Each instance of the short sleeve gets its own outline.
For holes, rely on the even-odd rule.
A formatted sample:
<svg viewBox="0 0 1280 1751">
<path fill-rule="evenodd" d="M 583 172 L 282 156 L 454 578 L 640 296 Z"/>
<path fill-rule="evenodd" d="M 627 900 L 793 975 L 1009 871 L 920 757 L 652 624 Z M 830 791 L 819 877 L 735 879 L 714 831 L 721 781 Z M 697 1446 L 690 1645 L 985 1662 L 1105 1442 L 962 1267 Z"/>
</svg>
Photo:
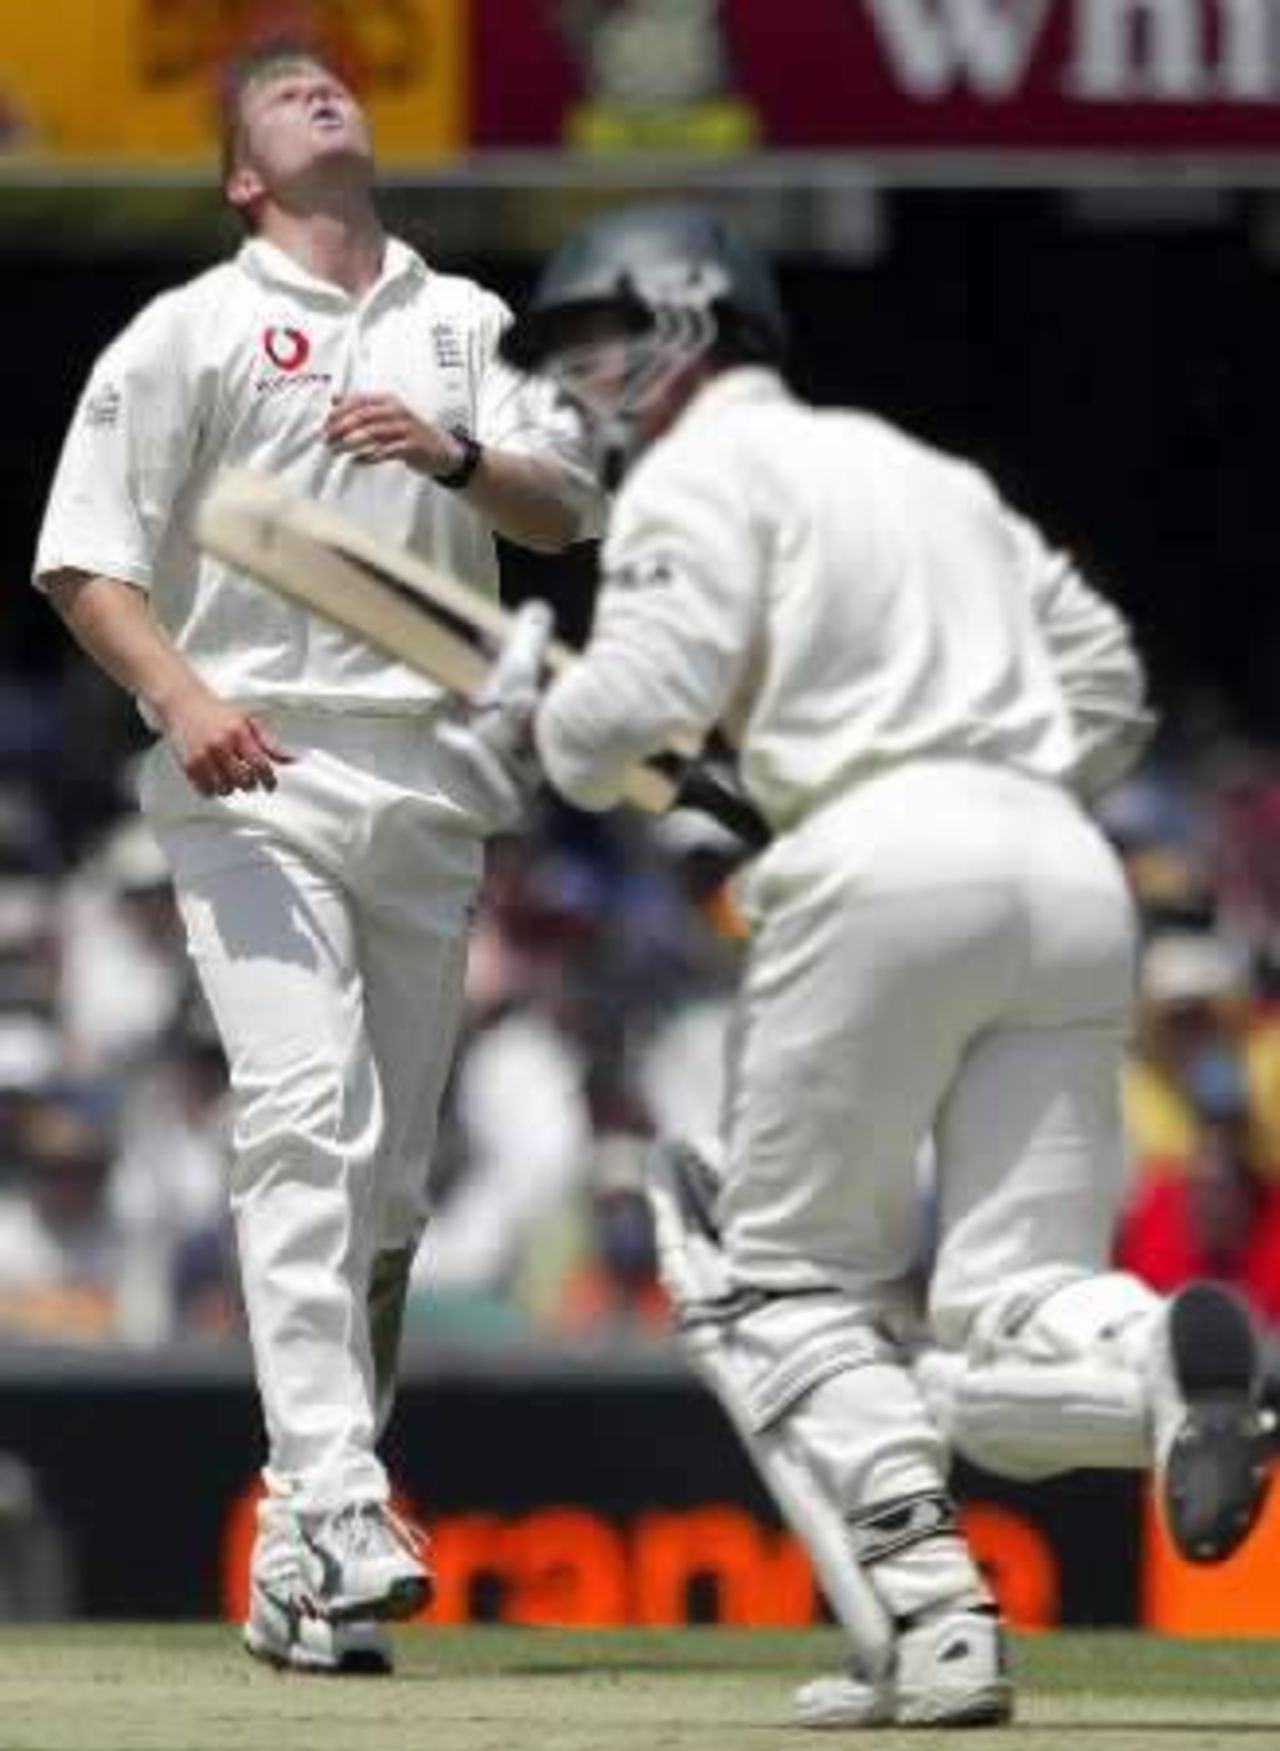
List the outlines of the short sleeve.
<svg viewBox="0 0 1280 1751">
<path fill-rule="evenodd" d="M 197 399 L 184 336 L 186 326 L 176 294 L 150 304 L 95 363 L 72 417 L 48 498 L 34 564 L 35 584 L 64 567 L 115 577 L 144 589 L 150 588 L 156 556 L 171 521 L 175 498 L 189 474 L 199 435 Z"/>
</svg>

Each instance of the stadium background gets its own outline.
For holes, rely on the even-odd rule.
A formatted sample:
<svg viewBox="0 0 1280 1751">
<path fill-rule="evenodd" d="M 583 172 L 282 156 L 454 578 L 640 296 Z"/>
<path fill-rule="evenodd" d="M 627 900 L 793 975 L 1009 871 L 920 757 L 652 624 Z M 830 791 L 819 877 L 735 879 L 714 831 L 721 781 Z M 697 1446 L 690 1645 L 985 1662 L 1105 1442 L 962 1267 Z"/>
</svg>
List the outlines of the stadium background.
<svg viewBox="0 0 1280 1751">
<path fill-rule="evenodd" d="M 234 246 L 234 232 L 210 191 L 210 100 L 221 58 L 254 35 L 301 27 L 342 61 L 371 102 L 385 159 L 388 220 L 441 266 L 472 272 L 519 305 L 543 255 L 584 214 L 630 196 L 689 192 L 717 203 L 775 256 L 794 323 L 794 381 L 818 402 L 861 401 L 977 458 L 1092 569 L 1135 623 L 1166 718 L 1157 760 L 1114 816 L 1151 929 L 1186 947 L 1209 943 L 1238 969 L 1195 986 L 1235 1054 L 1265 1060 L 1272 1037 L 1277 608 L 1270 424 L 1277 374 L 1270 332 L 1280 258 L 1280 46 L 1267 8 L 1199 0 L 1056 0 L 1017 9 L 996 0 L 795 0 L 784 31 L 771 0 L 702 5 L 489 0 L 5 0 L 0 9 L 0 276 L 6 414 L 0 487 L 0 899 L 38 896 L 38 927 L 3 922 L 0 973 L 0 1228 L 30 1218 L 34 1176 L 9 1110 L 110 1103 L 113 1117 L 200 1035 L 189 1014 L 114 1042 L 80 1019 L 70 969 L 94 959 L 91 897 L 109 911 L 158 901 L 127 834 L 127 760 L 141 740 L 129 708 L 78 661 L 26 578 L 44 490 L 87 363 L 144 299 Z M 809 1579 L 721 1424 L 674 1357 L 636 1235 L 635 1154 L 654 1118 L 635 1061 L 673 1011 L 691 1015 L 731 979 L 733 942 L 717 929 L 717 846 L 549 815 L 532 849 L 499 871 L 493 930 L 524 970 L 474 1031 L 511 1003 L 570 1028 L 591 1142 L 511 1256 L 418 1308 L 393 1456 L 405 1495 L 437 1522 L 446 1587 L 437 1615 L 542 1622 L 809 1622 L 818 1610 Z M 197 1319 L 166 1277 L 162 1306 L 138 1315 L 134 1262 L 74 1300 L 34 1299 L 0 1276 L 0 1614 L 235 1615 L 242 1578 L 244 1504 L 257 1457 L 254 1414 L 233 1295 L 208 1258 L 218 1236 L 164 1234 L 166 1270 L 183 1260 L 218 1313 Z M 1182 1572 L 1129 1481 L 1085 1476 L 1033 1493 L 964 1473 L 971 1524 L 1020 1624 L 1145 1622 L 1172 1631 L 1275 1633 L 1280 1607 L 1263 1578 L 1280 1533 L 1220 1577 Z M 505 555 L 510 594 L 546 593 L 573 634 L 588 621 L 593 555 L 555 562 Z M 1249 1083 L 1254 1233 L 1266 1226 L 1280 1165 L 1272 1087 L 1261 1070 Z M 1164 1091 L 1190 1115 L 1151 1187 L 1192 1185 L 1223 1126 L 1188 1087 Z M 1265 1260 L 1246 1282 L 1266 1319 L 1280 1318 L 1280 1280 Z M 131 1564 L 124 1529 L 145 1512 L 164 1560 Z M 92 1220 L 128 1222 L 111 1204 L 108 1162 Z M 548 933 L 555 952 L 529 972 L 528 936 Z M 639 976 L 656 942 L 668 977 Z M 1134 1201 L 1146 1186 L 1140 1121 Z"/>
</svg>

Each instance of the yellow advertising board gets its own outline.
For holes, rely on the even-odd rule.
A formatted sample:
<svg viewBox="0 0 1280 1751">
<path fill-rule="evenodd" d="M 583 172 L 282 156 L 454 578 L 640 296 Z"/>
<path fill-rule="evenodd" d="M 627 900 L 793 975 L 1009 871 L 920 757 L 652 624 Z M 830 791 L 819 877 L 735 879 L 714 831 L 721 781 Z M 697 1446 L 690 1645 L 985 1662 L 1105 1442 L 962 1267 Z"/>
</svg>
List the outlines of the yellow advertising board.
<svg viewBox="0 0 1280 1751">
<path fill-rule="evenodd" d="M 216 152 L 216 96 L 221 66 L 246 46 L 280 34 L 300 35 L 317 44 L 357 89 L 369 108 L 382 162 L 420 162 L 450 156 L 461 148 L 467 123 L 467 0 L 0 0 L 0 150 L 46 160 L 110 161 L 140 166 L 211 162 Z"/>
</svg>

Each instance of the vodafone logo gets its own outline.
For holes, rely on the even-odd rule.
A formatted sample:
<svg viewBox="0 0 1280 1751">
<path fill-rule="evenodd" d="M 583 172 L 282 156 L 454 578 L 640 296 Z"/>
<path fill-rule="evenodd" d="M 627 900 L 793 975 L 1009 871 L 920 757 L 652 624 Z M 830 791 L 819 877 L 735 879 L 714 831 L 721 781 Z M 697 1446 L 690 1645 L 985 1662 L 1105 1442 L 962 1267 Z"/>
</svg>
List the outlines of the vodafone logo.
<svg viewBox="0 0 1280 1751">
<path fill-rule="evenodd" d="M 262 344 L 268 357 L 277 368 L 287 373 L 298 371 L 304 366 L 311 353 L 311 344 L 306 335 L 297 328 L 270 326 L 263 331 Z"/>
</svg>

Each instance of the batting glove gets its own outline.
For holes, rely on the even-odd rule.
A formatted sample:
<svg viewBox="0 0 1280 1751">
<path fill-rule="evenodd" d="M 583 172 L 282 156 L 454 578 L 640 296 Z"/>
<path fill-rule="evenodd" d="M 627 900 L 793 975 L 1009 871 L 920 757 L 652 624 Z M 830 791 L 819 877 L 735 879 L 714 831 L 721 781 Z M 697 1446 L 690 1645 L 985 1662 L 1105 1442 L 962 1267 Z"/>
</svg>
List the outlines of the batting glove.
<svg viewBox="0 0 1280 1751">
<path fill-rule="evenodd" d="M 467 718 L 442 724 L 438 739 L 462 760 L 485 799 L 492 832 L 512 831 L 521 824 L 531 796 L 541 779 L 532 736 L 532 721 L 539 700 L 546 653 L 554 628 L 550 607 L 538 600 L 525 604 L 514 616 L 509 635 Z"/>
</svg>

